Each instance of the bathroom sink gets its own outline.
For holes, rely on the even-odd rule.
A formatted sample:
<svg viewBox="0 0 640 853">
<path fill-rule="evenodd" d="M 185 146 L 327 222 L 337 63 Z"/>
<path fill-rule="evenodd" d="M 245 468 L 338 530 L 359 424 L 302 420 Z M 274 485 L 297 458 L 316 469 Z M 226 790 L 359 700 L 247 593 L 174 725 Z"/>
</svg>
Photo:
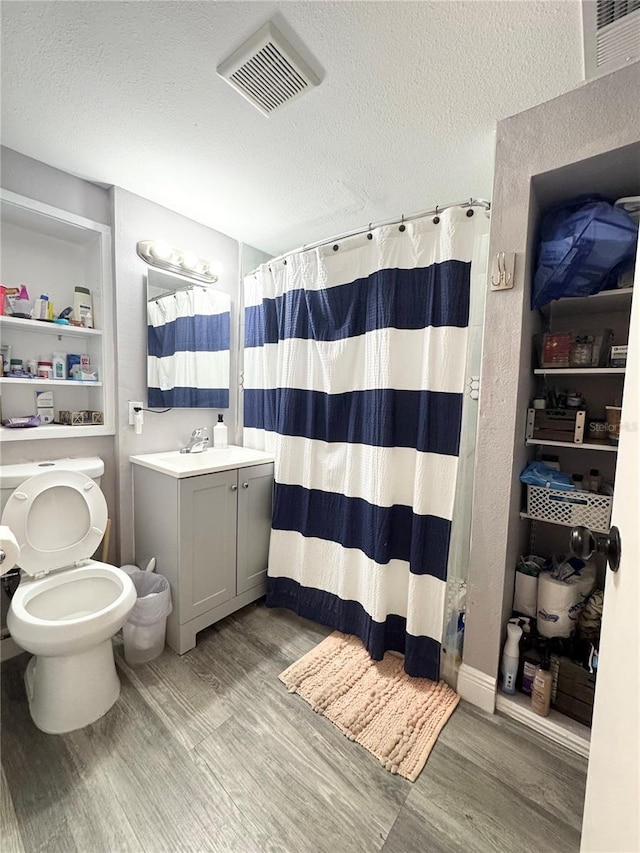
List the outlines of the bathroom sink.
<svg viewBox="0 0 640 853">
<path fill-rule="evenodd" d="M 273 454 L 268 453 L 238 446 L 230 446 L 225 449 L 210 448 L 200 453 L 180 453 L 180 451 L 171 451 L 130 456 L 130 461 L 135 464 L 155 470 L 177 478 L 181 478 L 268 463 L 274 461 Z"/>
</svg>

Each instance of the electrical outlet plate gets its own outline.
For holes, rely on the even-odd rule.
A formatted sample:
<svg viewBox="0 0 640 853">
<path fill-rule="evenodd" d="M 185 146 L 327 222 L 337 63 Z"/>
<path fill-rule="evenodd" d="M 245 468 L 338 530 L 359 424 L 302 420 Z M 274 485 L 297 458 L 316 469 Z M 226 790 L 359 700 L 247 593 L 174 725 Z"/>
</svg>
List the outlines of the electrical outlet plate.
<svg viewBox="0 0 640 853">
<path fill-rule="evenodd" d="M 138 407 L 142 408 L 144 407 L 144 403 L 140 401 L 128 401 L 128 421 L 129 425 L 134 426 L 135 424 L 135 413 L 134 408 Z"/>
</svg>

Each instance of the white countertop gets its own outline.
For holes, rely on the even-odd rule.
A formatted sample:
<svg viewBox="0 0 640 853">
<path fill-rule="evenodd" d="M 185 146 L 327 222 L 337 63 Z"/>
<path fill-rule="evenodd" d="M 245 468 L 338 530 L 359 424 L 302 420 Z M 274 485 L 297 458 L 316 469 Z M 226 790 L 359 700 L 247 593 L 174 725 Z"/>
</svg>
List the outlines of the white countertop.
<svg viewBox="0 0 640 853">
<path fill-rule="evenodd" d="M 172 451 L 130 456 L 130 462 L 157 471 L 176 478 L 184 478 L 274 462 L 273 454 L 238 446 L 230 446 L 224 450 L 220 449 L 210 448 L 200 453 L 180 453 L 180 451 Z"/>
</svg>

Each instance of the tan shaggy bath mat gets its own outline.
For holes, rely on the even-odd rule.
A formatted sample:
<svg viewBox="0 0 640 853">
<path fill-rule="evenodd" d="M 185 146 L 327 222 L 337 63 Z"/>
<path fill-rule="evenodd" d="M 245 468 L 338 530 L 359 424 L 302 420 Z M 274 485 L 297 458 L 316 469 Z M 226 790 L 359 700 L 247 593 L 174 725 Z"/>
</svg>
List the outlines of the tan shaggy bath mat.
<svg viewBox="0 0 640 853">
<path fill-rule="evenodd" d="M 335 632 L 278 676 L 291 692 L 296 692 L 317 712 L 324 715 L 344 734 L 372 753 L 386 769 L 411 781 L 418 777 L 440 732 L 460 701 L 459 695 L 444 683 L 409 676 L 404 672 L 402 657 L 387 653 L 382 661 L 372 661 L 358 637 Z"/>
</svg>

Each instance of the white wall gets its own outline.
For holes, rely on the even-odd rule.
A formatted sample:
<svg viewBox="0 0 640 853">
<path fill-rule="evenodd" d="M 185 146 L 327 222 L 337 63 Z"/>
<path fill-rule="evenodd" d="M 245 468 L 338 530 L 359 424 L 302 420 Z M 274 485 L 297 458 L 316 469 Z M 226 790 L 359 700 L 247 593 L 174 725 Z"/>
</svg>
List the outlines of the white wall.
<svg viewBox="0 0 640 853">
<path fill-rule="evenodd" d="M 203 257 L 217 258 L 223 270 L 216 286 L 231 295 L 231 325 L 230 408 L 222 411 L 228 426 L 230 439 L 234 439 L 237 428 L 237 362 L 239 327 L 238 318 L 239 244 L 231 238 L 149 201 L 119 188 L 112 189 L 115 228 L 113 237 L 116 290 L 117 367 L 116 416 L 118 471 L 119 538 L 122 564 L 132 562 L 134 558 L 131 455 L 179 448 L 186 443 L 193 428 L 202 425 L 212 428 L 217 418 L 217 409 L 175 409 L 163 414 L 144 413 L 143 435 L 137 436 L 128 424 L 128 400 L 147 401 L 146 354 L 146 266 L 136 255 L 136 242 L 147 239 L 162 239 L 177 247 L 191 250 Z"/>
</svg>

